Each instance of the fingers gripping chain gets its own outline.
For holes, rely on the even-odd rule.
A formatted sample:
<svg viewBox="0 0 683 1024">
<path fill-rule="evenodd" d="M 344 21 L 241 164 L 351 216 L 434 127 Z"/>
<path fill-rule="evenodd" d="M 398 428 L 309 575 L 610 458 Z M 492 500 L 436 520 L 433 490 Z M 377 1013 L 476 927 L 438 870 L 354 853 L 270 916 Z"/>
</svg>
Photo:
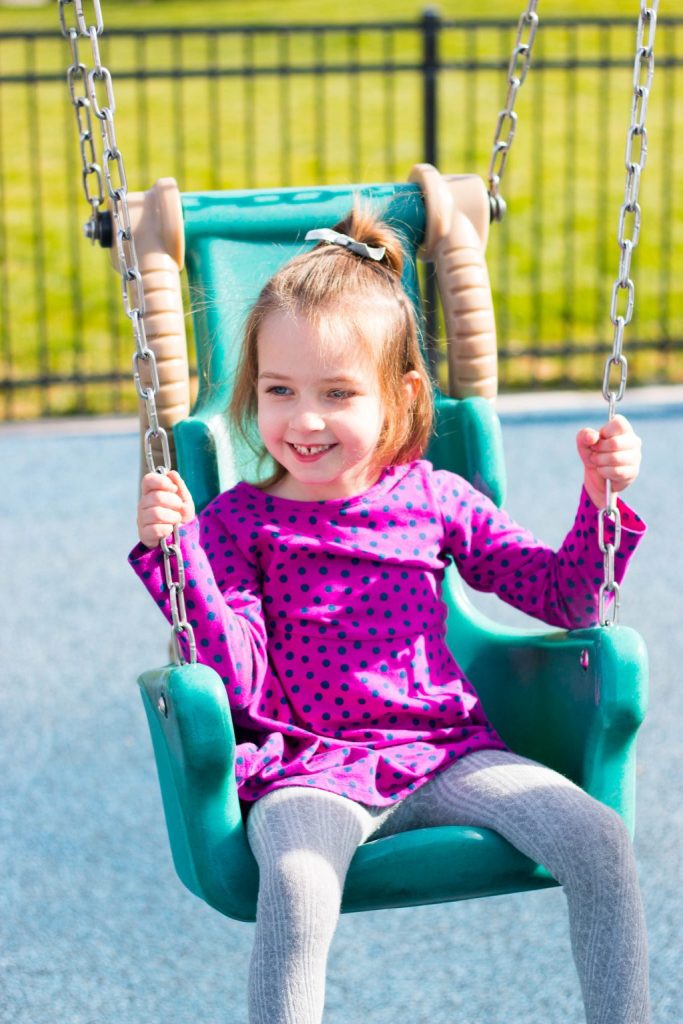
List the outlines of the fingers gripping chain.
<svg viewBox="0 0 683 1024">
<path fill-rule="evenodd" d="M 95 24 L 89 24 L 84 11 L 84 0 L 59 0 L 59 15 L 62 34 L 70 42 L 71 62 L 67 72 L 67 82 L 76 117 L 82 161 L 82 174 L 85 196 L 91 208 L 91 222 L 86 228 L 86 235 L 95 239 L 98 212 L 104 203 L 104 184 L 111 204 L 124 311 L 131 323 L 136 349 L 133 359 L 133 372 L 136 391 L 145 404 L 148 426 L 144 441 L 145 458 L 150 472 L 167 473 L 173 468 L 168 433 L 159 423 L 156 401 L 160 386 L 155 354 L 147 343 L 144 324 L 145 308 L 143 285 L 132 232 L 123 155 L 117 145 L 114 127 L 115 101 L 112 76 L 100 59 L 99 38 L 104 30 L 100 0 L 91 0 Z M 186 660 L 180 640 L 184 635 L 190 663 L 196 662 L 196 644 L 193 629 L 187 619 L 184 595 L 185 579 L 178 527 L 174 527 L 172 538 L 161 540 L 166 584 L 169 589 L 173 632 L 173 646 L 176 663 L 183 664 Z M 93 66 L 90 70 L 80 59 L 78 45 L 81 38 L 89 39 Z M 98 164 L 93 128 L 92 114 L 100 121 L 102 140 L 102 159 Z M 149 382 L 143 386 L 140 369 L 144 365 Z M 77 90 L 80 81 L 85 91 L 79 94 Z M 70 11 L 75 17 L 75 22 L 68 20 Z"/>
</svg>

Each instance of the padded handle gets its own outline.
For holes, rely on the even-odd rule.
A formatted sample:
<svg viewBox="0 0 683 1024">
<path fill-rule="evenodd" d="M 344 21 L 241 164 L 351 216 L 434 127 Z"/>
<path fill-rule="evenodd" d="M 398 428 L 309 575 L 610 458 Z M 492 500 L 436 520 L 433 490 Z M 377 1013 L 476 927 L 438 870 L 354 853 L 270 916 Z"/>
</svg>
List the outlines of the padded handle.
<svg viewBox="0 0 683 1024">
<path fill-rule="evenodd" d="M 155 353 L 159 382 L 159 390 L 156 400 L 159 424 L 168 431 L 172 459 L 175 466 L 175 450 L 171 428 L 190 413 L 189 370 L 180 281 L 180 273 L 184 260 L 184 238 L 182 212 L 178 188 L 174 178 L 162 178 L 148 192 L 128 194 L 128 205 L 145 300 L 144 324 L 148 347 Z M 144 361 L 138 363 L 143 388 L 151 384 L 151 375 Z M 147 429 L 145 405 L 141 399 L 139 406 L 142 439 Z M 115 246 L 112 250 L 112 262 L 118 271 L 118 255 Z M 162 461 L 161 445 L 152 445 L 156 457 Z M 144 473 L 146 467 L 144 455 L 140 456 Z"/>
<path fill-rule="evenodd" d="M 446 328 L 449 374 L 449 394 L 457 398 L 476 396 L 494 400 L 497 393 L 497 348 L 494 310 L 485 254 L 490 216 L 489 202 L 483 182 L 475 175 L 442 176 L 431 164 L 417 164 L 408 177 L 420 186 L 426 206 L 427 227 L 420 257 L 435 263 Z"/>
</svg>

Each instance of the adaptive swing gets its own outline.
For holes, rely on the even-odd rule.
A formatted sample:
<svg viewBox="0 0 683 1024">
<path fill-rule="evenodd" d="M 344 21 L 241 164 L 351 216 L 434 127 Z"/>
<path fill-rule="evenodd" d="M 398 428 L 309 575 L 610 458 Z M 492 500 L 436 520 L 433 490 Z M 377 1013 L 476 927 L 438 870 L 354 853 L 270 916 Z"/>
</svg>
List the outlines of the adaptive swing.
<svg viewBox="0 0 683 1024">
<path fill-rule="evenodd" d="M 199 509 L 239 479 L 258 475 L 250 453 L 230 438 L 225 419 L 244 315 L 278 266 L 300 251 L 307 229 L 332 225 L 346 213 L 358 193 L 369 199 L 402 240 L 406 256 L 403 284 L 420 318 L 416 256 L 435 262 L 445 315 L 449 357 L 449 395 L 436 394 L 436 428 L 427 456 L 436 466 L 460 474 L 500 505 L 504 498 L 505 478 L 499 423 L 491 404 L 496 392 L 495 324 L 484 254 L 490 219 L 501 217 L 500 179 L 515 129 L 514 101 L 528 67 L 537 21 L 534 0 L 522 15 L 508 75 L 507 106 L 499 115 L 487 190 L 476 176 L 442 177 L 433 167 L 417 165 L 408 183 L 180 195 L 172 179 L 163 179 L 146 193 L 128 196 L 121 154 L 114 139 L 112 78 L 100 61 L 96 38 L 104 30 L 99 2 L 94 3 L 97 25 L 87 26 L 80 0 L 59 0 L 62 29 L 72 48 L 69 84 L 81 134 L 92 144 L 91 112 L 102 121 L 103 165 L 113 218 L 114 261 L 122 276 L 124 305 L 135 335 L 135 383 L 147 417 L 142 446 L 147 469 L 167 473 L 175 459 Z M 619 545 L 619 516 L 609 491 L 599 523 L 606 573 L 600 596 L 601 628 L 545 633 L 506 629 L 492 623 L 471 605 L 453 565 L 445 583 L 449 638 L 457 639 L 458 661 L 479 692 L 488 716 L 512 750 L 555 768 L 615 810 L 634 828 L 635 736 L 646 710 L 647 664 L 643 642 L 634 630 L 617 625 L 619 588 L 614 578 L 614 558 Z M 239 920 L 254 920 L 259 874 L 246 837 L 234 776 L 235 737 L 223 682 L 213 670 L 197 663 L 192 630 L 185 611 L 183 567 L 176 538 L 163 543 L 166 578 L 172 601 L 175 663 L 144 674 L 139 681 L 153 741 L 175 868 L 185 885 L 217 910 Z M 358 849 L 348 874 L 342 909 L 352 911 L 435 903 L 553 886 L 555 879 L 490 830 L 452 826 L 417 830 L 367 842 Z M 634 75 L 634 95 L 626 158 L 626 192 L 619 223 L 620 265 L 611 307 L 615 346 L 605 365 L 603 389 L 611 418 L 627 384 L 622 334 L 634 311 L 630 264 L 639 229 L 638 187 L 646 153 L 644 120 L 652 77 L 656 8 L 641 4 Z M 200 392 L 192 412 L 178 271 L 186 265 L 191 287 L 207 300 L 194 313 Z M 86 193 L 94 212 L 92 234 L 101 235 L 103 197 L 89 195 L 87 182 L 94 166 L 82 144 Z M 77 57 L 78 38 L 90 39 L 95 67 L 89 72 Z M 78 27 L 68 28 L 64 11 L 74 2 Z M 95 82 L 106 85 L 106 106 L 98 103 Z M 184 635 L 191 653 L 186 664 L 178 641 Z M 621 291 L 629 304 L 624 315 L 617 311 Z M 606 540 L 605 523 L 613 523 L 614 540 Z M 633 219 L 633 237 L 626 238 L 626 219 Z M 614 369 L 620 376 L 616 389 L 610 383 Z M 79 78 L 87 92 L 76 95 Z M 608 614 L 607 596 L 615 598 Z"/>
</svg>

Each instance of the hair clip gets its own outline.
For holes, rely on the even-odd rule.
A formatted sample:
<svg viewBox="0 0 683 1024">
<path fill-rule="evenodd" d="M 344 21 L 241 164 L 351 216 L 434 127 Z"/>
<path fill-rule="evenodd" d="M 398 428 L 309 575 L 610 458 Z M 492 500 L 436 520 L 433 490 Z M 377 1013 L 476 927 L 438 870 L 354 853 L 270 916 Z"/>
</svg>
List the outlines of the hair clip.
<svg viewBox="0 0 683 1024">
<path fill-rule="evenodd" d="M 364 243 L 359 242 L 348 236 L 328 228 L 309 230 L 305 237 L 305 241 L 314 240 L 319 240 L 339 245 L 350 250 L 359 256 L 366 257 L 378 262 L 382 260 L 386 251 L 385 247 L 371 247 Z"/>
</svg>

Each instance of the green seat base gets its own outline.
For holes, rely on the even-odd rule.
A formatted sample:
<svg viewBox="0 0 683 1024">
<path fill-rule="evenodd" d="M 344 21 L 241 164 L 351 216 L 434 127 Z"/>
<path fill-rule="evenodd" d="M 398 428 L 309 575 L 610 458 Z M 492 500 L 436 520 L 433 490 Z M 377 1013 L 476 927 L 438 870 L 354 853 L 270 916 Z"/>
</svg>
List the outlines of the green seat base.
<svg viewBox="0 0 683 1024">
<path fill-rule="evenodd" d="M 635 631 L 621 627 L 578 631 L 574 633 L 530 634 L 496 627 L 471 609 L 469 642 L 464 649 L 469 673 L 479 688 L 487 712 L 513 750 L 558 769 L 620 813 L 632 831 L 634 818 L 635 734 L 645 714 L 647 663 L 643 641 Z M 259 872 L 248 844 L 234 777 L 235 739 L 225 688 L 219 676 L 208 666 L 169 666 L 142 675 L 140 684 L 153 742 L 174 863 L 179 877 L 190 890 L 225 915 L 244 921 L 254 920 Z M 436 903 L 543 888 L 556 884 L 544 869 L 531 862 L 491 830 L 450 826 L 407 832 L 365 843 L 355 854 L 348 876 L 341 909 L 346 912 Z M 457 599 L 466 611 L 467 599 L 462 594 Z M 506 687 L 495 686 L 502 677 Z"/>
<path fill-rule="evenodd" d="M 223 685 L 216 673 L 203 666 L 171 666 L 140 677 L 143 699 L 153 738 L 176 872 L 189 889 L 223 914 L 247 922 L 255 919 L 259 871 L 248 846 L 240 806 L 231 780 L 233 765 L 227 766 L 223 756 L 214 761 L 206 735 L 213 735 L 213 744 L 222 743 L 221 731 L 230 726 Z M 549 874 L 491 831 L 454 825 L 406 832 L 368 842 L 359 848 L 349 868 L 341 911 L 350 912 L 438 903 L 549 887 L 556 884 Z"/>
</svg>

